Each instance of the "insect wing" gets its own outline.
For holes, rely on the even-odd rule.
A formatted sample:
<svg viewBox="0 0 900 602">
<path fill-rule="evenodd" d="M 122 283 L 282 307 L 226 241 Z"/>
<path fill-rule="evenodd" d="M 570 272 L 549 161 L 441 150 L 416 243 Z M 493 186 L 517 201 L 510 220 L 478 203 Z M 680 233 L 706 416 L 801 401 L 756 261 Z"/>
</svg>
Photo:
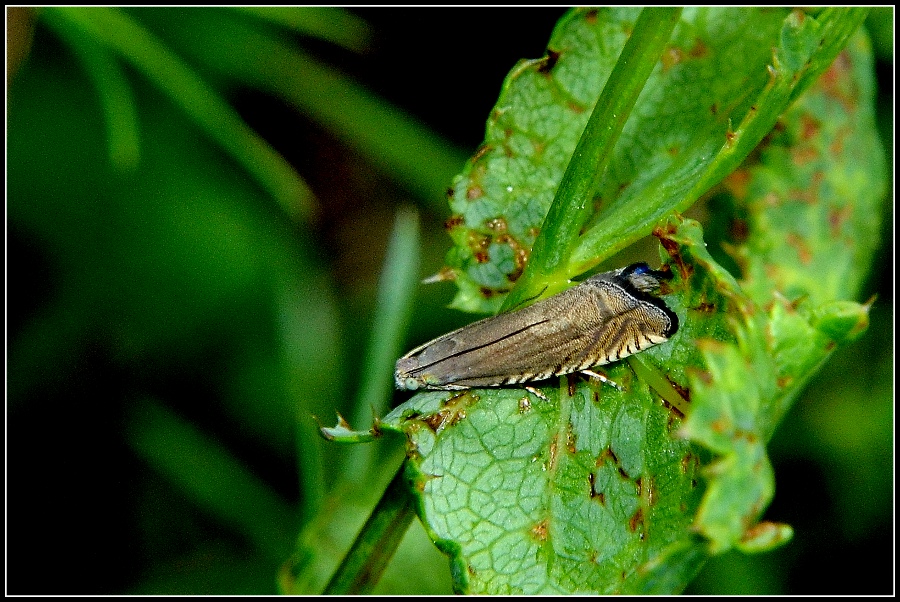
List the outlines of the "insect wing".
<svg viewBox="0 0 900 602">
<path fill-rule="evenodd" d="M 677 330 L 677 318 L 662 301 L 646 293 L 657 274 L 642 264 L 596 275 L 577 286 L 521 310 L 484 319 L 440 337 L 413 350 L 397 362 L 396 381 L 399 388 L 418 388 L 455 389 L 521 383 L 569 373 L 618 360 L 665 341 Z M 640 277 L 640 286 L 634 281 Z"/>
<path fill-rule="evenodd" d="M 397 362 L 397 384 L 405 388 L 425 387 L 457 389 L 479 386 L 489 386 L 519 382 L 516 377 L 531 374 L 534 363 L 543 355 L 553 355 L 553 348 L 567 338 L 568 320 L 561 321 L 556 312 L 548 314 L 542 301 L 525 309 L 484 319 L 442 336 L 412 351 Z"/>
</svg>

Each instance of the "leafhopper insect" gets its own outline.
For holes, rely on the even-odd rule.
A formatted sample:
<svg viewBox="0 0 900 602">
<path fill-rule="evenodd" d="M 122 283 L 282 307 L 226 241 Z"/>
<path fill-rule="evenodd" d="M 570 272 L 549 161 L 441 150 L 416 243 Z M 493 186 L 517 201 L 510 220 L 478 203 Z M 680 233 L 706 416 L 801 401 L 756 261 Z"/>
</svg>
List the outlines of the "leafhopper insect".
<svg viewBox="0 0 900 602">
<path fill-rule="evenodd" d="M 678 329 L 678 317 L 661 299 L 652 294 L 670 274 L 650 269 L 645 263 L 638 263 L 627 267 L 598 274 L 563 292 L 519 310 L 483 319 L 439 337 L 412 350 L 397 361 L 395 374 L 396 388 L 454 390 L 525 383 L 577 372 L 585 372 L 592 376 L 591 367 L 608 364 L 667 341 Z"/>
</svg>

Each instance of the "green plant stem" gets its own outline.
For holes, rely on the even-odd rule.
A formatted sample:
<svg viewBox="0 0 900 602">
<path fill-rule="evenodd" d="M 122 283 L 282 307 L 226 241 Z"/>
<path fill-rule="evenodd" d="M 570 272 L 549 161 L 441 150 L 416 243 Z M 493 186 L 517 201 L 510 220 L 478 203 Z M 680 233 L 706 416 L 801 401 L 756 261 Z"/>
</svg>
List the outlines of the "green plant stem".
<svg viewBox="0 0 900 602">
<path fill-rule="evenodd" d="M 395 362 L 402 352 L 401 345 L 413 308 L 413 303 L 418 285 L 419 255 L 419 238 L 418 215 L 414 210 L 401 208 L 398 212 L 389 244 L 382 274 L 379 280 L 378 293 L 371 334 L 366 349 L 360 388 L 354 402 L 351 423 L 358 427 L 372 422 L 374 412 L 376 418 L 382 416 L 389 408 L 389 401 L 393 388 L 393 371 Z M 370 469 L 375 446 L 365 446 L 352 450 L 346 475 L 353 479 L 366 477 Z"/>
<path fill-rule="evenodd" d="M 140 160 L 140 137 L 137 110 L 131 87 L 119 61 L 104 46 L 97 44 L 95 39 L 84 34 L 76 28 L 58 27 L 56 31 L 69 45 L 84 67 L 85 73 L 90 79 L 96 91 L 105 122 L 110 162 L 116 169 L 127 172 L 136 168 Z"/>
<path fill-rule="evenodd" d="M 405 462 L 400 467 L 344 558 L 324 590 L 323 594 L 369 594 L 374 588 L 403 537 L 415 513 L 412 499 L 404 476 Z"/>
<path fill-rule="evenodd" d="M 689 403 L 667 379 L 660 372 L 657 368 L 647 364 L 637 356 L 633 355 L 625 359 L 639 378 L 648 383 L 660 396 L 664 400 L 676 409 L 683 415 L 687 414 L 689 407 Z"/>
<path fill-rule="evenodd" d="M 533 299 L 541 295 L 551 295 L 565 288 L 568 282 L 565 270 L 568 260 L 577 245 L 582 228 L 594 212 L 593 198 L 626 121 L 639 95 L 663 51 L 681 14 L 681 8 L 644 8 L 638 18 L 633 32 L 625 46 L 594 108 L 576 147 L 532 250 L 526 269 L 504 303 L 502 311 L 515 307 L 527 299 Z"/>
</svg>

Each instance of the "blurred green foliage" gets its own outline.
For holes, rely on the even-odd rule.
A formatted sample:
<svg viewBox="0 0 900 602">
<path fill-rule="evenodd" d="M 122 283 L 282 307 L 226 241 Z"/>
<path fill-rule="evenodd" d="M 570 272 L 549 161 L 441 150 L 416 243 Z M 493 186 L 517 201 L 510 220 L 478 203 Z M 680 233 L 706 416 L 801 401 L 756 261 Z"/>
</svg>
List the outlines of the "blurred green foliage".
<svg viewBox="0 0 900 602">
<path fill-rule="evenodd" d="M 26 59 L 8 78 L 8 437 L 9 593 L 274 593 L 279 567 L 292 555 L 311 548 L 308 591 L 320 591 L 400 461 L 403 442 L 392 438 L 358 453 L 319 440 L 313 415 L 330 422 L 335 409 L 360 417 L 389 396 L 384 383 L 360 385 L 390 357 L 398 336 L 369 337 L 389 314 L 373 301 L 397 206 L 416 203 L 424 209 L 422 265 L 435 272 L 447 247 L 441 196 L 467 154 L 413 118 L 418 104 L 399 109 L 369 90 L 385 93 L 385 82 L 366 78 L 366 61 L 351 54 L 404 29 L 403 18 L 416 12 L 377 11 L 364 17 L 338 10 L 112 9 L 19 10 L 25 26 L 8 43 Z M 892 301 L 885 269 L 862 286 L 865 295 L 879 291 L 867 335 L 834 357 L 811 383 L 770 444 L 779 491 L 766 516 L 795 526 L 794 543 L 769 555 L 714 560 L 694 585 L 694 592 L 853 593 L 889 591 L 892 475 Z M 375 592 L 449 593 L 448 564 L 415 522 Z M 496 98 L 498 76 L 481 85 L 455 79 L 468 42 L 446 61 L 406 73 L 402 52 L 383 58 L 410 95 L 432 74 L 447 93 L 422 101 L 455 118 L 470 95 L 483 95 L 482 121 Z M 443 309 L 452 291 L 431 287 L 417 297 L 413 334 L 422 341 L 466 320 Z M 888 11 L 869 15 L 877 56 L 892 73 Z M 829 565 L 848 553 L 871 559 L 871 581 L 862 584 Z M 407 283 L 416 274 L 407 246 L 398 244 L 386 273 Z M 60 538 L 76 550 L 49 581 L 41 569 Z M 442 21 L 446 36 L 429 34 L 422 39 L 447 46 L 453 26 L 485 16 L 461 11 Z M 534 49 L 513 56 L 537 56 L 556 19 L 545 11 Z M 405 212 L 396 229 L 407 242 L 414 231 Z M 438 120 L 443 136 L 455 139 L 461 126 Z M 892 104 L 880 99 L 879 115 L 892 119 Z M 888 149 L 892 122 L 878 123 Z M 891 265 L 883 243 L 877 257 Z M 493 15 L 499 25 L 515 13 Z M 471 151 L 480 139 L 461 140 Z"/>
</svg>

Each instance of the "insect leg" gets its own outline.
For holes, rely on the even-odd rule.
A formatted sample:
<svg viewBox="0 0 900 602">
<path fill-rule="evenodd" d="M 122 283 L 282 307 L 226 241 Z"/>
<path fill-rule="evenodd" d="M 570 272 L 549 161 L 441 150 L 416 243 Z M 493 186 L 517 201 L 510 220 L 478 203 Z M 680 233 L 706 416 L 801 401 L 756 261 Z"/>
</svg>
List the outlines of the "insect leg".
<svg viewBox="0 0 900 602">
<path fill-rule="evenodd" d="M 596 379 L 613 387 L 620 391 L 624 391 L 623 387 L 614 381 L 610 379 L 604 375 L 589 369 L 586 369 L 579 372 L 593 379 Z"/>
<path fill-rule="evenodd" d="M 544 401 L 549 401 L 547 397 L 539 390 L 533 387 L 529 386 L 524 386 L 525 389 Z"/>
</svg>

